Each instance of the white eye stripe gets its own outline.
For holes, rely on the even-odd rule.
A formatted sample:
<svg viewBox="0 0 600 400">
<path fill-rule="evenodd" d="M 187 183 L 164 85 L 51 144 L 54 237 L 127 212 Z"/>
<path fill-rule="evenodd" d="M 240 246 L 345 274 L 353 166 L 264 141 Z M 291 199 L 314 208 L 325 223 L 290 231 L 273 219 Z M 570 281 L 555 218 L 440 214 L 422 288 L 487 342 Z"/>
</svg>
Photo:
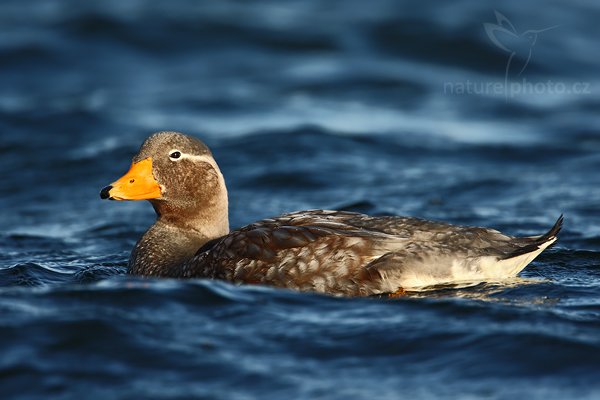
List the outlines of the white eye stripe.
<svg viewBox="0 0 600 400">
<path fill-rule="evenodd" d="M 197 155 L 183 154 L 182 152 L 180 159 L 186 159 L 190 160 L 194 162 L 204 162 L 210 164 L 214 168 L 218 169 L 218 168 L 215 161 L 212 157 L 205 155 Z"/>
<path fill-rule="evenodd" d="M 197 155 L 187 154 L 180 151 L 176 149 L 174 149 L 169 152 L 169 156 L 171 160 L 176 162 L 181 160 L 186 159 L 190 160 L 194 162 L 204 162 L 209 164 L 217 170 L 219 170 L 217 165 L 215 161 L 211 156 L 205 155 Z M 173 157 L 174 153 L 178 153 L 177 157 Z"/>
</svg>

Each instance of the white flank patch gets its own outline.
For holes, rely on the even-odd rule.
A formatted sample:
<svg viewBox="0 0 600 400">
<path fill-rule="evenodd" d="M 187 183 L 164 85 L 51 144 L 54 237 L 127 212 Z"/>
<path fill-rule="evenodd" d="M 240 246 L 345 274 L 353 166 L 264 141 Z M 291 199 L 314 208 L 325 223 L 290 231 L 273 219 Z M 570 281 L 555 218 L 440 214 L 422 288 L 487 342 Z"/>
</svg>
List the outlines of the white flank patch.
<svg viewBox="0 0 600 400">
<path fill-rule="evenodd" d="M 520 272 L 540 254 L 549 246 L 555 242 L 558 239 L 556 237 L 541 245 L 539 249 L 529 253 L 516 257 L 510 259 L 502 260 L 496 263 L 497 267 L 498 274 L 497 278 L 501 279 L 516 276 Z"/>
<path fill-rule="evenodd" d="M 447 275 L 434 274 L 422 265 L 414 265 L 412 269 L 403 272 L 401 278 L 397 280 L 393 279 L 385 282 L 391 287 L 400 286 L 406 289 L 417 289 L 429 286 L 451 283 L 466 282 L 501 281 L 515 277 L 520 272 L 547 248 L 558 239 L 554 238 L 539 246 L 540 248 L 532 252 L 508 259 L 500 260 L 496 257 L 483 257 L 476 259 L 471 259 L 453 260 Z M 440 263 L 439 268 L 445 268 Z"/>
</svg>

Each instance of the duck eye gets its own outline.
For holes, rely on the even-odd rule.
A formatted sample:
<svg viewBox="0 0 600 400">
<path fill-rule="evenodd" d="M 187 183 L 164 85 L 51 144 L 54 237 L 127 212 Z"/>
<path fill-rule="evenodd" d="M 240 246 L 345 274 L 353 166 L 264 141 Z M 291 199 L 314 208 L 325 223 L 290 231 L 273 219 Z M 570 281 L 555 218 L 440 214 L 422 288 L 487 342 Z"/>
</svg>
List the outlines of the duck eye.
<svg viewBox="0 0 600 400">
<path fill-rule="evenodd" d="M 172 159 L 177 159 L 181 157 L 181 153 L 178 151 L 174 151 L 170 153 L 169 157 Z"/>
</svg>

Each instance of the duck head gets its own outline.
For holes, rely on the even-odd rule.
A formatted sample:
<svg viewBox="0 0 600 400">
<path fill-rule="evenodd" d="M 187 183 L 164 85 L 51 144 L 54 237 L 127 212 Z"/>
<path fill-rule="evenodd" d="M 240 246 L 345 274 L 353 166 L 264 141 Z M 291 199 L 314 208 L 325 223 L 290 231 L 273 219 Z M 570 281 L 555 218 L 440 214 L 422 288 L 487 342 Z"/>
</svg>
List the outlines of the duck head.
<svg viewBox="0 0 600 400">
<path fill-rule="evenodd" d="M 198 139 L 176 132 L 158 132 L 148 138 L 134 157 L 129 171 L 119 179 L 101 190 L 100 195 L 101 199 L 122 200 L 149 200 L 159 216 L 159 220 L 179 228 L 198 230 L 209 239 L 228 233 L 228 206 L 227 193 L 223 177 L 208 147 Z"/>
</svg>

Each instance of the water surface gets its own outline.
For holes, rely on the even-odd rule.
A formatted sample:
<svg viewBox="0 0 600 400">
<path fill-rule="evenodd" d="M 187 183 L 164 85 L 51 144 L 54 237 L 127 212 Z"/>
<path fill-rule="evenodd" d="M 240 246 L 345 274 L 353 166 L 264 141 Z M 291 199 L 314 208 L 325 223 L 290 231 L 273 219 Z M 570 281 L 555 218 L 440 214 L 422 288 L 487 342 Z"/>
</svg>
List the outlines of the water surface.
<svg viewBox="0 0 600 400">
<path fill-rule="evenodd" d="M 600 113 L 598 44 L 600 8 L 595 2 L 507 1 L 498 10 L 520 32 L 558 26 L 539 35 L 529 63 L 518 81 L 542 84 L 543 93 L 457 93 L 458 84 L 504 83 L 507 55 L 487 37 L 483 23 L 497 23 L 492 2 L 360 1 L 178 2 L 107 1 L 97 4 L 67 1 L 25 3 L 9 0 L 0 5 L 0 341 L 0 393 L 3 398 L 87 398 L 328 399 L 473 398 L 592 399 L 600 397 Z M 139 145 L 150 132 L 167 128 L 199 136 L 211 146 L 229 184 L 232 227 L 289 211 L 314 208 L 346 209 L 375 214 L 411 215 L 463 224 L 490 226 L 518 236 L 544 233 L 563 212 L 567 221 L 558 245 L 542 255 L 514 281 L 434 288 L 399 300 L 335 298 L 201 280 L 183 281 L 143 279 L 125 276 L 127 258 L 134 243 L 153 220 L 150 204 L 100 202 L 98 190 L 124 173 Z M 588 93 L 549 93 L 548 80 L 573 90 L 575 83 L 588 84 Z"/>
</svg>

